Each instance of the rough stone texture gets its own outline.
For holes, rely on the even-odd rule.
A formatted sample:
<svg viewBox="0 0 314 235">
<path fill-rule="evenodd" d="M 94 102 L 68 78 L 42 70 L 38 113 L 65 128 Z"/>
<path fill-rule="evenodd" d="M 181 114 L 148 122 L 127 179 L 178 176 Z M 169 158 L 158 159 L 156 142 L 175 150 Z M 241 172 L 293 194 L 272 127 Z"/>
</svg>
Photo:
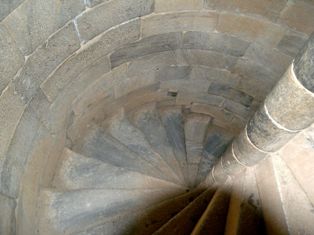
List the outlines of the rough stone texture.
<svg viewBox="0 0 314 235">
<path fill-rule="evenodd" d="M 110 63 L 106 56 L 110 52 L 126 43 L 132 42 L 138 39 L 140 35 L 140 29 L 139 20 L 136 19 L 118 27 L 108 31 L 99 37 L 99 38 L 96 42 L 85 46 L 82 50 L 77 52 L 70 57 L 61 65 L 58 68 L 54 73 L 45 80 L 41 86 L 45 94 L 51 102 L 56 98 L 58 94 L 69 82 L 77 77 L 81 73 L 89 67 L 96 63 L 102 63 L 104 67 L 110 69 Z"/>
<path fill-rule="evenodd" d="M 294 58 L 304 45 L 305 44 L 308 37 L 306 34 L 304 34 L 297 32 L 292 31 L 288 31 L 283 37 L 278 44 L 277 47 L 280 51 Z"/>
<path fill-rule="evenodd" d="M 184 33 L 183 38 L 183 48 L 188 49 L 213 50 L 220 53 L 238 57 L 243 56 L 245 52 L 249 45 L 249 42 L 240 39 L 235 37 L 220 33 L 215 33 L 211 32 L 207 33 L 203 30 L 200 32 L 188 32 Z M 193 30 L 196 31 L 198 30 Z"/>
<path fill-rule="evenodd" d="M 205 7 L 208 8 L 214 8 L 220 10 L 233 11 L 237 12 L 255 14 L 263 16 L 272 20 L 276 20 L 279 16 L 281 11 L 286 5 L 287 0 L 230 0 L 205 0 Z"/>
<path fill-rule="evenodd" d="M 295 59 L 293 63 L 294 65 L 294 71 L 298 80 L 300 81 L 307 90 L 311 91 L 314 96 L 314 58 L 313 60 L 314 54 L 314 32 L 310 37 L 306 45 L 304 46 Z"/>
<path fill-rule="evenodd" d="M 305 89 L 295 77 L 292 66 L 290 66 L 286 73 L 285 73 L 283 77 L 277 84 L 270 94 L 266 98 L 265 104 L 272 118 L 280 124 L 286 128 L 292 130 L 299 130 L 303 129 L 307 127 L 313 122 L 314 114 L 314 94 L 308 90 Z"/>
<path fill-rule="evenodd" d="M 250 41 L 256 41 L 264 45 L 276 45 L 281 39 L 284 34 L 285 30 L 281 27 L 266 20 L 261 19 L 256 17 L 235 14 L 229 13 L 221 13 L 219 18 L 219 22 L 216 29 L 220 32 L 228 33 L 239 38 Z"/>
<path fill-rule="evenodd" d="M 220 96 L 212 95 L 211 95 L 207 93 L 195 93 L 185 92 L 181 91 L 178 95 L 176 100 L 176 104 L 179 105 L 190 105 L 195 102 L 198 103 L 210 105 L 214 106 L 219 107 L 223 104 L 224 100 L 224 98 Z"/>
<path fill-rule="evenodd" d="M 252 166 L 256 165 L 259 161 L 263 160 L 267 155 L 267 153 L 259 150 L 254 146 L 252 144 L 249 140 L 246 133 L 246 129 L 245 128 L 235 140 L 233 144 L 233 150 L 235 155 L 241 163 L 247 166 Z"/>
<path fill-rule="evenodd" d="M 25 107 L 21 100 L 19 96 L 14 94 L 14 90 L 11 84 L 4 90 L 0 97 L 0 130 L 1 128 L 0 137 L 0 175 L 3 169 L 3 166 L 7 157 L 7 151 L 17 126 L 24 111 Z"/>
<path fill-rule="evenodd" d="M 91 8 L 96 6 L 96 5 L 110 1 L 111 0 L 88 0 L 84 1 L 87 7 Z"/>
<path fill-rule="evenodd" d="M 267 113 L 264 104 L 254 115 L 252 119 L 248 123 L 247 128 L 247 132 L 248 136 L 253 144 L 263 151 L 272 152 L 276 151 L 285 145 L 288 141 L 294 137 L 296 133 L 288 131 L 289 130 L 282 129 L 273 122 Z"/>
<path fill-rule="evenodd" d="M 9 34 L 7 29 L 2 25 L 0 25 L 0 55 L 1 53 L 0 62 L 0 95 L 3 90 L 13 78 L 18 71 L 22 66 L 24 62 L 24 58 L 23 56 L 17 47 L 16 44 L 12 38 Z M 0 9 L 2 8 L 1 6 Z M 1 12 L 0 15 L 1 17 Z"/>
<path fill-rule="evenodd" d="M 217 23 L 218 17 L 217 13 L 213 12 L 184 12 L 182 13 L 159 14 L 146 17 L 142 19 L 142 31 L 143 37 L 151 36 L 153 35 L 172 32 L 185 31 L 192 31 L 211 32 L 215 28 Z"/>
<path fill-rule="evenodd" d="M 155 0 L 154 11 L 157 12 L 177 11 L 192 10 L 198 10 L 202 9 L 203 5 L 203 4 L 202 0 Z"/>
<path fill-rule="evenodd" d="M 287 24 L 290 27 L 296 29 L 305 33 L 310 34 L 314 31 L 314 25 L 310 22 L 314 22 L 314 15 L 313 13 L 314 9 L 313 5 L 307 3 L 302 1 L 292 1 L 288 3 L 286 8 L 285 8 L 281 14 L 280 21 Z"/>
<path fill-rule="evenodd" d="M 155 74 L 157 80 L 160 81 L 178 80 L 185 80 L 189 79 L 189 76 L 191 72 L 192 68 L 189 66 L 165 66 L 164 68 L 160 69 L 157 70 Z"/>
<path fill-rule="evenodd" d="M 165 34 L 157 35 L 145 38 L 135 43 L 127 44 L 123 47 L 115 51 L 110 57 L 112 67 L 116 67 L 123 63 L 136 58 L 150 54 L 160 52 L 171 50 L 175 50 L 179 48 L 181 44 L 182 38 L 182 33 L 169 33 Z"/>
<path fill-rule="evenodd" d="M 0 5 L 1 5 L 0 12 L 0 21 L 2 20 L 8 15 L 16 8 L 17 8 L 19 4 L 20 4 L 25 0 L 1 0 Z"/>
<path fill-rule="evenodd" d="M 11 235 L 15 234 L 15 210 L 16 204 L 15 200 L 7 197 L 1 194 L 0 195 L 0 210 L 2 215 L 0 218 L 0 233 L 4 235 Z"/>
<path fill-rule="evenodd" d="M 83 40 L 88 40 L 105 31 L 114 26 L 122 23 L 129 20 L 151 13 L 153 9 L 153 0 L 136 0 L 132 1 L 126 0 L 115 0 L 98 6 L 86 12 L 81 16 L 77 18 L 78 28 L 81 36 Z"/>
<path fill-rule="evenodd" d="M 237 175 L 245 169 L 246 169 L 242 162 L 240 163 L 238 158 L 237 157 L 234 153 L 233 148 L 234 143 L 231 143 L 228 148 L 220 160 L 220 164 L 223 170 L 227 175 L 231 176 L 235 176 Z"/>
<path fill-rule="evenodd" d="M 251 114 L 252 113 L 252 109 L 251 111 L 250 108 L 242 104 L 237 102 L 238 101 L 234 101 L 231 99 L 225 99 L 223 105 L 224 109 L 234 114 L 235 114 L 242 119 L 246 120 Z"/>
<path fill-rule="evenodd" d="M 217 82 L 212 82 L 214 83 L 211 83 L 208 89 L 208 92 L 209 94 L 220 95 L 227 98 L 234 100 L 236 102 L 238 102 L 245 106 L 249 107 L 251 104 L 253 99 L 254 98 L 241 91 L 237 90 L 230 86 L 222 84 Z"/>
<path fill-rule="evenodd" d="M 27 60 L 21 72 L 14 82 L 17 92 L 22 96 L 24 101 L 27 103 L 36 92 L 40 85 L 57 66 L 65 59 L 76 50 L 80 47 L 80 43 L 76 33 L 74 24 L 70 23 L 59 31 L 54 35 L 43 45 L 36 50 Z"/>
<path fill-rule="evenodd" d="M 26 0 L 4 20 L 4 25 L 8 28 L 10 33 L 16 42 L 21 51 L 26 55 L 30 54 L 39 46 L 47 40 L 47 38 L 57 30 L 63 26 L 70 20 L 84 10 L 84 6 L 83 1 L 71 0 L 66 1 L 54 0 L 45 1 L 39 0 Z"/>
</svg>

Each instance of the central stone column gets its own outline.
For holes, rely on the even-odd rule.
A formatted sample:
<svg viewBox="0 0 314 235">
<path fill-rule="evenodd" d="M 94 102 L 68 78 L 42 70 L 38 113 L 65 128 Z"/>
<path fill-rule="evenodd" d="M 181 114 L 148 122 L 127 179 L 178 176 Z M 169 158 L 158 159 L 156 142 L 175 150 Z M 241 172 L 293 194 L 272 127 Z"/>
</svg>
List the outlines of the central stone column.
<svg viewBox="0 0 314 235">
<path fill-rule="evenodd" d="M 254 166 L 270 154 L 277 151 L 298 133 L 309 126 L 314 122 L 314 34 L 312 34 L 307 43 L 297 56 L 281 79 L 266 98 L 262 105 L 246 125 L 242 132 L 233 142 L 225 153 L 216 164 L 207 178 L 207 182 L 224 182 L 228 176 L 232 176 L 237 174 L 247 167 Z"/>
</svg>

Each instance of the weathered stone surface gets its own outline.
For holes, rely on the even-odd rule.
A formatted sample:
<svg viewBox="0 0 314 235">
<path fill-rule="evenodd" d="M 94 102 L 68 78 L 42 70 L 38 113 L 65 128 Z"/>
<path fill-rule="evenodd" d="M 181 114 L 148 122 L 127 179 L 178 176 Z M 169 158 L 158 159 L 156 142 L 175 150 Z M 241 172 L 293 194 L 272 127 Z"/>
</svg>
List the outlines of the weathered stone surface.
<svg viewBox="0 0 314 235">
<path fill-rule="evenodd" d="M 48 1 L 36 0 L 29 0 L 24 2 L 4 20 L 4 24 L 6 25 L 21 51 L 26 55 L 30 54 L 39 46 L 47 40 L 47 38 L 57 30 L 66 24 L 69 20 L 73 18 L 85 9 L 83 1 L 72 0 L 66 1 L 52 0 Z"/>
<path fill-rule="evenodd" d="M 276 20 L 279 16 L 281 11 L 286 5 L 287 0 L 230 0 L 205 0 L 205 7 L 208 8 L 212 9 L 212 8 L 220 10 L 240 12 L 243 13 L 257 14 L 263 16 L 272 20 Z"/>
<path fill-rule="evenodd" d="M 125 45 L 123 48 L 117 50 L 110 56 L 112 67 L 115 67 L 123 63 L 136 58 L 150 54 L 160 52 L 177 49 L 180 47 L 182 39 L 182 33 L 169 33 L 165 34 L 157 35 L 145 38 L 137 42 Z"/>
<path fill-rule="evenodd" d="M 142 19 L 142 31 L 143 37 L 151 36 L 153 35 L 172 32 L 185 31 L 192 31 L 211 32 L 215 27 L 217 23 L 218 18 L 218 14 L 214 12 L 181 12 L 183 13 L 178 13 L 160 14 L 149 16 Z"/>
<path fill-rule="evenodd" d="M 80 43 L 76 33 L 74 24 L 70 23 L 59 31 L 54 35 L 43 45 L 36 50 L 27 60 L 23 69 L 19 75 L 14 82 L 17 92 L 22 96 L 24 101 L 28 102 L 36 92 L 40 85 L 57 66 L 65 59 L 76 50 L 80 47 Z"/>
<path fill-rule="evenodd" d="M 85 45 L 82 50 L 77 52 L 70 57 L 51 75 L 40 85 L 42 89 L 50 101 L 53 101 L 61 90 L 81 73 L 89 67 L 91 67 L 95 64 L 102 63 L 104 68 L 109 71 L 110 67 L 110 62 L 106 55 L 110 52 L 126 43 L 132 42 L 138 39 L 140 35 L 140 29 L 139 20 L 137 19 L 108 31 L 99 37 L 97 41 L 89 45 Z"/>
<path fill-rule="evenodd" d="M 212 82 L 214 83 L 211 83 L 208 89 L 208 92 L 209 94 L 220 95 L 224 97 L 228 98 L 236 102 L 238 102 L 247 107 L 249 107 L 251 104 L 253 99 L 254 98 L 243 92 L 238 90 L 233 87 L 216 82 Z"/>
<path fill-rule="evenodd" d="M 314 115 L 314 94 L 308 90 L 307 90 L 301 85 L 300 81 L 296 78 L 293 70 L 293 66 L 290 66 L 289 68 L 282 78 L 277 84 L 270 94 L 267 97 L 265 103 L 271 117 L 277 122 L 284 127 L 291 130 L 298 130 L 303 129 L 307 127 L 313 123 Z"/>
<path fill-rule="evenodd" d="M 223 105 L 224 109 L 236 115 L 245 120 L 251 115 L 252 111 L 249 107 L 246 107 L 246 106 L 242 104 L 232 100 L 233 99 L 225 99 Z"/>
<path fill-rule="evenodd" d="M 110 1 L 111 0 L 86 0 L 88 1 L 84 1 L 87 7 L 91 8 L 94 7 L 99 4 Z"/>
<path fill-rule="evenodd" d="M 155 104 L 148 104 L 135 111 L 132 116 L 133 116 L 132 120 L 136 127 L 142 131 L 152 147 L 167 163 L 172 169 L 183 183 L 184 178 L 181 167 L 174 154 L 171 146 L 167 136 L 167 133 L 164 126 L 162 124 L 157 111 Z M 150 130 L 154 130 L 153 132 Z"/>
<path fill-rule="evenodd" d="M 6 195 L 15 198 L 18 196 L 21 178 L 23 174 L 28 161 L 28 158 L 32 150 L 37 143 L 38 139 L 40 139 L 42 135 L 46 133 L 43 128 L 39 130 L 41 124 L 34 112 L 31 108 L 27 108 L 23 114 L 17 127 L 9 148 L 6 157 L 1 174 L 1 192 Z"/>
<path fill-rule="evenodd" d="M 160 84 L 160 88 L 165 90 L 172 91 L 182 92 L 199 93 L 197 92 L 203 93 L 207 92 L 210 82 L 206 80 L 200 80 L 202 79 L 197 80 L 193 80 L 189 79 L 190 80 L 177 79 L 179 80 L 174 80 L 162 81 Z"/>
<path fill-rule="evenodd" d="M 228 148 L 221 158 L 220 160 L 220 164 L 224 173 L 230 176 L 235 176 L 245 170 L 246 168 L 241 161 L 241 163 L 240 163 L 238 158 L 237 157 L 234 153 L 233 147 L 234 143 L 231 143 Z"/>
<path fill-rule="evenodd" d="M 292 31 L 288 31 L 283 37 L 278 44 L 277 47 L 281 52 L 294 58 L 304 45 L 307 39 L 308 38 L 306 34 L 304 34 L 297 32 Z"/>
<path fill-rule="evenodd" d="M 4 90 L 0 97 L 0 130 L 1 128 L 0 137 L 0 174 L 1 174 L 5 161 L 7 157 L 7 151 L 11 141 L 13 137 L 17 126 L 24 111 L 25 107 L 21 100 L 19 96 L 14 94 L 14 89 L 11 83 L 5 90 Z"/>
<path fill-rule="evenodd" d="M 285 8 L 281 14 L 280 21 L 286 24 L 290 27 L 297 30 L 305 33 L 310 34 L 312 33 L 314 29 L 314 25 L 310 22 L 314 22 L 314 8 L 312 4 L 309 4 L 303 1 L 294 1 L 288 3 L 286 8 Z"/>
<path fill-rule="evenodd" d="M 183 38 L 183 48 L 188 49 L 213 50 L 220 53 L 238 57 L 243 56 L 245 52 L 249 45 L 249 42 L 240 39 L 235 37 L 220 33 L 215 33 L 211 32 L 207 33 L 202 30 L 198 30 L 202 32 L 188 32 L 184 33 Z"/>
<path fill-rule="evenodd" d="M 247 133 L 250 140 L 253 144 L 263 151 L 272 152 L 276 151 L 285 145 L 288 141 L 294 137 L 296 133 L 283 129 L 279 126 L 274 123 L 269 116 L 266 110 L 264 104 L 254 115 L 248 123 L 247 128 Z"/>
<path fill-rule="evenodd" d="M 77 21 L 80 34 L 83 40 L 88 40 L 105 31 L 112 27 L 122 23 L 129 20 L 151 13 L 153 9 L 153 0 L 137 0 L 133 1 L 123 0 L 114 0 L 116 1 L 111 1 L 93 8 L 89 11 L 85 12 L 82 16 L 78 17 Z"/>
<path fill-rule="evenodd" d="M 177 11 L 190 10 L 198 10 L 202 9 L 203 5 L 203 2 L 200 0 L 155 0 L 154 11 L 157 12 Z"/>
<path fill-rule="evenodd" d="M 234 141 L 233 144 L 233 150 L 234 154 L 239 161 L 243 164 L 247 166 L 253 166 L 255 165 L 266 157 L 268 153 L 266 152 L 261 151 L 255 146 L 250 142 L 246 133 L 247 132 L 246 127 Z"/>
<path fill-rule="evenodd" d="M 196 102 L 197 103 L 205 104 L 214 106 L 219 107 L 223 104 L 224 100 L 224 98 L 220 96 L 212 95 L 211 95 L 207 93 L 203 93 L 197 92 L 199 93 L 193 93 L 181 91 L 178 95 L 176 101 L 177 105 L 191 105 L 191 104 Z"/>
<path fill-rule="evenodd" d="M 294 66 L 293 68 L 297 78 L 307 90 L 311 91 L 314 96 L 314 59 L 313 61 L 314 53 L 314 32 L 310 37 L 306 44 L 299 53 L 293 62 Z"/>
<path fill-rule="evenodd" d="M 255 63 L 280 76 L 285 72 L 287 68 L 291 63 L 293 58 L 284 54 L 279 51 L 275 49 L 269 49 L 268 47 L 262 46 L 256 43 L 252 43 L 246 52 L 244 56 L 246 58 L 250 61 Z"/>
<path fill-rule="evenodd" d="M 160 81 L 179 80 L 186 80 L 188 79 L 192 69 L 190 66 L 167 66 L 163 68 L 156 71 L 155 75 L 157 80 Z"/>
<path fill-rule="evenodd" d="M 3 90 L 13 78 L 18 71 L 22 66 L 24 62 L 24 58 L 22 54 L 18 48 L 17 48 L 16 44 L 9 34 L 8 30 L 2 25 L 0 25 L 0 55 L 1 53 L 0 62 L 0 95 Z M 2 8 L 1 6 L 0 9 Z M 1 17 L 1 12 L 0 15 Z"/>
<path fill-rule="evenodd" d="M 2 20 L 8 15 L 24 1 L 25 0 L 1 0 L 0 5 L 1 5 L 0 12 L 0 21 Z"/>
<path fill-rule="evenodd" d="M 264 19 L 259 18 L 251 16 L 242 15 L 229 13 L 221 13 L 219 19 L 218 26 L 217 24 L 217 29 L 219 32 L 228 33 L 241 39 L 247 40 L 252 42 L 253 41 L 257 41 L 261 44 L 266 45 L 276 45 L 281 39 L 285 32 L 283 28 Z"/>
<path fill-rule="evenodd" d="M 15 234 L 15 211 L 16 203 L 14 199 L 10 198 L 7 197 L 1 194 L 0 195 L 0 210 L 2 214 L 2 215 L 0 218 L 0 233 L 4 235 L 11 235 Z"/>
</svg>

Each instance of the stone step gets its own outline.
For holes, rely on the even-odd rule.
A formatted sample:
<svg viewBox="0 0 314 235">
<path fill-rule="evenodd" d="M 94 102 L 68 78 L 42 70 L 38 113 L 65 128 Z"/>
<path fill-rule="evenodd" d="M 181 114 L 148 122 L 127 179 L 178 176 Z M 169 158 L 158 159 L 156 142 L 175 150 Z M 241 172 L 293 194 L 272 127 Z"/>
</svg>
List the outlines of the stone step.
<svg viewBox="0 0 314 235">
<path fill-rule="evenodd" d="M 122 235 L 134 234 L 138 235 L 145 234 L 151 234 L 170 219 L 206 189 L 197 189 L 161 202 L 145 209 L 132 212 L 132 216 L 130 216 L 130 211 L 125 212 L 113 217 L 108 217 L 103 221 L 97 225 L 93 225 L 80 232 L 74 234 L 76 235 L 94 235 L 99 234 Z"/>
<path fill-rule="evenodd" d="M 188 235 L 192 232 L 194 227 L 204 211 L 211 200 L 215 192 L 216 188 L 212 187 L 205 191 L 194 200 L 186 207 L 176 215 L 160 228 L 156 232 L 152 233 L 155 235 L 176 234 L 184 235 Z"/>
<path fill-rule="evenodd" d="M 224 235 L 233 235 L 252 234 L 261 235 L 266 234 L 264 223 L 262 215 L 261 206 L 255 175 L 254 168 L 247 168 L 245 172 L 239 174 L 233 182 L 232 192 L 231 195 L 227 221 Z"/>
<path fill-rule="evenodd" d="M 168 139 L 171 145 L 176 158 L 179 163 L 183 173 L 185 180 L 186 183 L 188 183 L 188 168 L 186 150 L 185 146 L 184 123 L 182 112 L 182 108 L 180 107 L 168 106 L 170 107 L 163 107 L 159 108 L 159 111 L 160 117 L 167 133 Z"/>
<path fill-rule="evenodd" d="M 228 181 L 221 187 L 216 191 L 212 199 L 208 205 L 206 209 L 197 223 L 191 235 L 205 235 L 209 234 L 218 235 L 224 234 L 226 223 L 226 219 L 228 214 L 230 194 L 230 189 L 231 181 Z"/>
<path fill-rule="evenodd" d="M 262 209 L 266 226 L 267 234 L 314 234 L 314 216 L 313 209 L 314 207 L 307 195 L 283 160 L 278 155 L 273 155 L 272 157 L 265 160 L 257 167 L 256 175 L 258 184 L 258 187 L 262 205 L 263 205 Z"/>
<path fill-rule="evenodd" d="M 212 117 L 205 115 L 192 113 L 185 116 L 184 128 L 185 136 L 185 140 L 188 166 L 189 184 L 192 188 L 197 184 L 196 180 L 198 171 L 198 166 L 199 166 L 203 151 L 203 144 L 206 133 Z"/>
<path fill-rule="evenodd" d="M 216 162 L 217 160 L 221 155 L 227 148 L 233 138 L 233 134 L 223 128 L 215 126 L 216 125 L 211 125 L 208 129 L 207 134 L 205 138 L 204 145 L 204 150 L 202 156 L 198 169 L 197 182 L 202 182 L 206 177 L 209 173 Z"/>
<path fill-rule="evenodd" d="M 78 190 L 63 192 L 55 191 L 55 189 L 43 189 L 40 194 L 40 207 L 39 216 L 40 220 L 39 225 L 39 234 L 45 234 L 50 235 L 75 233 L 78 231 L 84 231 L 84 228 L 89 227 L 94 224 L 98 224 L 106 219 L 114 216 L 118 216 L 122 213 L 129 211 L 129 216 L 132 217 L 132 211 L 140 211 L 150 206 L 161 202 L 169 198 L 177 196 L 185 192 L 182 190 L 173 189 L 127 190 Z"/>
<path fill-rule="evenodd" d="M 84 141 L 82 148 L 75 150 L 85 156 L 97 159 L 104 162 L 115 166 L 124 168 L 133 171 L 165 180 L 169 180 L 159 173 L 161 172 L 158 170 L 147 161 L 128 149 L 127 147 L 111 136 L 103 131 L 101 128 L 96 126 L 91 131 Z"/>
<path fill-rule="evenodd" d="M 167 163 L 176 174 L 183 183 L 184 177 L 179 164 L 173 152 L 172 147 L 169 142 L 166 131 L 160 120 L 158 113 L 156 109 L 156 105 L 157 104 L 154 103 L 143 106 L 132 113 L 131 118 L 132 122 L 136 127 L 142 131 L 152 147 L 154 151 L 158 153 Z"/>
<path fill-rule="evenodd" d="M 69 149 L 64 149 L 62 157 L 62 163 L 55 175 L 53 185 L 61 190 L 97 189 L 142 189 L 175 188 L 182 189 L 182 187 L 170 182 L 149 176 L 123 168 L 106 163 L 93 158 L 89 158 L 74 152 Z"/>
<path fill-rule="evenodd" d="M 147 161 L 157 169 L 159 170 L 162 177 L 166 177 L 168 180 L 176 183 L 180 183 L 180 180 L 159 154 L 153 150 L 149 143 L 142 132 L 137 128 L 130 123 L 125 116 L 124 112 L 122 109 L 118 114 L 112 117 L 109 121 L 108 126 L 108 131 L 111 135 L 122 143 L 139 156 Z"/>
</svg>

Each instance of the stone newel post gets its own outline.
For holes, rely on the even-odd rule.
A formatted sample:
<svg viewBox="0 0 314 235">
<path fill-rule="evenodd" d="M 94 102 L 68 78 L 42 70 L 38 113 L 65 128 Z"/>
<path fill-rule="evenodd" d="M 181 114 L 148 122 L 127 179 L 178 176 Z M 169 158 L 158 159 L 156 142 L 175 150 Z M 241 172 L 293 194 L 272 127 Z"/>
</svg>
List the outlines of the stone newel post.
<svg viewBox="0 0 314 235">
<path fill-rule="evenodd" d="M 255 165 L 269 154 L 277 151 L 299 132 L 306 128 L 314 122 L 314 35 L 313 33 L 308 42 L 295 59 L 281 79 L 266 98 L 264 102 L 248 123 L 242 132 L 233 142 L 229 148 L 216 164 L 207 180 L 213 180 L 219 182 L 224 181 L 228 175 L 235 175 L 247 167 Z"/>
</svg>

